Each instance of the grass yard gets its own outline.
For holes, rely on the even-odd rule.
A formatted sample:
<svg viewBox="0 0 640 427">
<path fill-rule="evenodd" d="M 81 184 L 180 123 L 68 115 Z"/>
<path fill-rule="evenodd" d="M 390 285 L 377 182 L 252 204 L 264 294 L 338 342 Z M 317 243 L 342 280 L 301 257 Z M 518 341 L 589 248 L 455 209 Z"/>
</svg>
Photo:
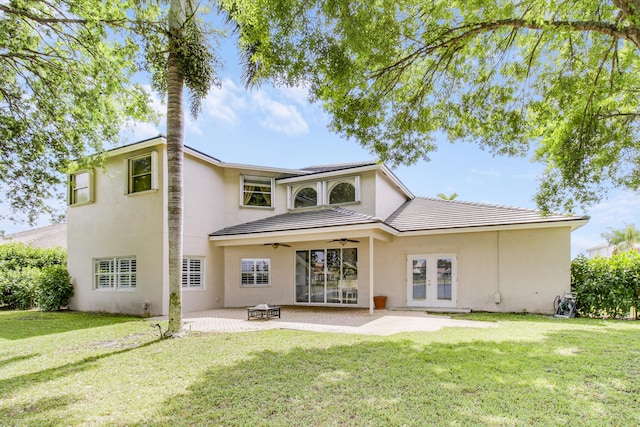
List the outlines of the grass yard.
<svg viewBox="0 0 640 427">
<path fill-rule="evenodd" d="M 232 426 L 341 425 L 351 426 L 452 425 L 549 425 L 640 426 L 640 322 L 558 319 L 535 316 L 471 314 L 464 318 L 498 322 L 498 328 L 478 329 L 452 328 L 430 333 L 410 333 L 387 337 L 377 337 L 292 331 L 271 331 L 233 334 L 192 334 L 182 339 L 158 340 L 158 332 L 141 319 L 97 314 L 0 311 L 0 426 L 83 426 L 92 425 L 125 426 L 191 426 L 214 425 Z"/>
</svg>

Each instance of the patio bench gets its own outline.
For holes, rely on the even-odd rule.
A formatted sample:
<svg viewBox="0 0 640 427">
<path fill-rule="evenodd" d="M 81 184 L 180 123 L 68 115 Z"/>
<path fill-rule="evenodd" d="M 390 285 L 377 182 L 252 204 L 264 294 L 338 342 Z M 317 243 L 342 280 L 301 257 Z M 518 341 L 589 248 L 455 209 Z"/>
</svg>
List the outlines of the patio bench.
<svg viewBox="0 0 640 427">
<path fill-rule="evenodd" d="M 247 308 L 247 320 L 256 319 L 262 319 L 267 320 L 274 317 L 280 318 L 281 308 L 280 306 L 271 306 L 267 304 L 260 304 L 253 307 Z"/>
</svg>

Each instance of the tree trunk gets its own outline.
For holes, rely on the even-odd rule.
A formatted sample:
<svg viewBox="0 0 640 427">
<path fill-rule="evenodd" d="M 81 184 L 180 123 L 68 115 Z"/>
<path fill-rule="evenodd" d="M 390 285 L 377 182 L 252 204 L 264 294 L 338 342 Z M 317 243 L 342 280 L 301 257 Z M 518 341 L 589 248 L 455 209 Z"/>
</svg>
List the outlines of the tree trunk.
<svg viewBox="0 0 640 427">
<path fill-rule="evenodd" d="M 178 60 L 173 48 L 174 44 L 170 41 L 167 76 L 168 83 L 167 106 L 167 150 L 168 184 L 168 233 L 169 303 L 169 323 L 165 336 L 179 336 L 182 332 L 182 317 L 181 276 L 183 252 L 183 159 L 184 137 L 184 117 L 183 94 L 184 80 L 178 65 Z M 169 23 L 170 37 L 176 37 L 181 33 L 184 20 L 184 2 L 179 0 L 172 0 L 169 16 Z"/>
</svg>

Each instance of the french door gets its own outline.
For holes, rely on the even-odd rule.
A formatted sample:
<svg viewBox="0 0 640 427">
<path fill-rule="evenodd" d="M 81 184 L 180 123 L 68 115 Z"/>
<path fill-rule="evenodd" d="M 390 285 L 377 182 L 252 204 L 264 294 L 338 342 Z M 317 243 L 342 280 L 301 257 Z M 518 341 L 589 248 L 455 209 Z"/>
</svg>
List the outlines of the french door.
<svg viewBox="0 0 640 427">
<path fill-rule="evenodd" d="M 407 305 L 421 307 L 456 307 L 457 275 L 457 258 L 455 254 L 420 254 L 407 256 Z"/>
</svg>

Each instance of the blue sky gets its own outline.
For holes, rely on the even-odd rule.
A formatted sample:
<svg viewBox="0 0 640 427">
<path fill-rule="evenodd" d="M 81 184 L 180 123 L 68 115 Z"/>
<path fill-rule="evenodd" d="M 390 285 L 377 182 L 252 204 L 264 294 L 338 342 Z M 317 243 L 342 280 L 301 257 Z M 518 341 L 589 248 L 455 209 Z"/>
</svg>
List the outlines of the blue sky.
<svg viewBox="0 0 640 427">
<path fill-rule="evenodd" d="M 247 91 L 240 81 L 236 55 L 232 45 L 228 43 L 221 46 L 226 68 L 220 73 L 222 88 L 213 88 L 203 104 L 203 110 L 198 119 L 186 118 L 186 144 L 226 162 L 294 168 L 320 164 L 330 164 L 375 159 L 356 142 L 342 139 L 328 130 L 329 118 L 318 105 L 308 103 L 304 88 L 282 88 L 265 86 Z M 444 139 L 439 142 L 439 149 L 431 155 L 431 161 L 396 168 L 394 172 L 415 195 L 432 197 L 439 193 L 459 193 L 458 200 L 531 208 L 536 208 L 533 199 L 537 186 L 537 176 L 543 171 L 543 166 L 522 158 L 495 157 L 471 143 L 451 144 Z M 610 227 L 621 228 L 627 223 L 640 224 L 640 196 L 630 191 L 615 190 L 600 203 L 579 214 L 591 215 L 592 220 L 586 225 L 572 233 L 572 256 L 585 252 L 587 248 L 604 242 L 600 235 Z M 158 124 L 136 123 L 131 131 L 123 131 L 123 144 L 165 133 L 165 120 Z M 27 224 L 16 224 L 1 220 L 0 229 L 8 234 L 30 228 Z M 165 108 L 156 96 L 153 103 L 163 113 Z M 45 225 L 49 222 L 43 217 L 37 225 Z"/>
</svg>

